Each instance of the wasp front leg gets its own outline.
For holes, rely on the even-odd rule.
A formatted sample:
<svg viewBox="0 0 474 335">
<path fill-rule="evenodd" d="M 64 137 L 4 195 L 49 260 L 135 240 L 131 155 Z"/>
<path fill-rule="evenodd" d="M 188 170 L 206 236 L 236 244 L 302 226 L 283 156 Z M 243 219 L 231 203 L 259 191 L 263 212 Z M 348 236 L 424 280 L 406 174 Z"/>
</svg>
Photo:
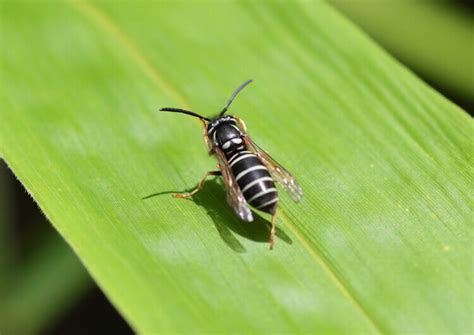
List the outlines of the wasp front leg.
<svg viewBox="0 0 474 335">
<path fill-rule="evenodd" d="M 221 171 L 208 171 L 201 179 L 197 185 L 195 189 L 194 188 L 191 192 L 181 193 L 175 193 L 174 192 L 173 197 L 178 198 L 189 198 L 193 196 L 195 194 L 202 189 L 208 176 L 219 176 L 221 175 Z"/>
<path fill-rule="evenodd" d="M 233 116 L 237 121 L 239 124 L 241 128 L 241 129 L 246 136 L 247 133 L 247 127 L 244 121 L 240 118 L 236 116 Z"/>
<path fill-rule="evenodd" d="M 214 151 L 213 152 L 213 147 L 211 142 L 210 142 L 206 132 L 206 134 L 204 135 L 204 139 L 206 146 L 206 150 L 207 148 L 208 155 L 212 155 Z"/>
<path fill-rule="evenodd" d="M 207 122 L 205 122 L 203 121 L 204 126 L 203 131 L 203 135 L 207 151 L 209 155 L 212 155 L 213 153 L 213 146 L 209 139 L 208 133 L 207 130 Z"/>
</svg>

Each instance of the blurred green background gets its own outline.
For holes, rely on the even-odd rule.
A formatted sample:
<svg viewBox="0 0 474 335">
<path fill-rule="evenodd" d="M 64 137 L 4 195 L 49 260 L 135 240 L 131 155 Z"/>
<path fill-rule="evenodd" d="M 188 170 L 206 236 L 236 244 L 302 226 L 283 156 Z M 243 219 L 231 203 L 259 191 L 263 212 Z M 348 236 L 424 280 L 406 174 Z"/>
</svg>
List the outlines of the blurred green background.
<svg viewBox="0 0 474 335">
<path fill-rule="evenodd" d="M 9 319 L 18 333 L 71 334 L 100 334 L 105 333 L 124 334 L 131 333 L 131 330 L 95 285 L 73 253 L 44 217 L 3 162 L 0 163 L 0 312 Z M 383 1 L 367 0 L 332 0 L 332 4 L 366 32 L 390 53 L 435 88 L 472 115 L 474 103 L 473 64 L 473 5 L 467 1 L 416 1 L 394 0 Z M 146 2 L 140 2 L 140 6 L 146 6 Z M 2 49 L 9 47 L 2 44 Z"/>
</svg>

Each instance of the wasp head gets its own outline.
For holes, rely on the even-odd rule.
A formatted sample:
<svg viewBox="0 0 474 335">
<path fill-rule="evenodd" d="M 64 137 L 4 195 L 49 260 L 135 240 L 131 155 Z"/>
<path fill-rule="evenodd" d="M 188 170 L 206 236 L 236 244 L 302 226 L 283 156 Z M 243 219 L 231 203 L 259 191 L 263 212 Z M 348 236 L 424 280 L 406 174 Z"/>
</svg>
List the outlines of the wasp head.
<svg viewBox="0 0 474 335">
<path fill-rule="evenodd" d="M 242 132 L 238 125 L 237 120 L 232 116 L 223 116 L 215 119 L 208 123 L 207 128 L 207 132 L 209 139 L 213 144 L 213 145 L 221 148 L 224 150 L 228 150 L 241 145 L 243 141 L 242 140 Z"/>
</svg>

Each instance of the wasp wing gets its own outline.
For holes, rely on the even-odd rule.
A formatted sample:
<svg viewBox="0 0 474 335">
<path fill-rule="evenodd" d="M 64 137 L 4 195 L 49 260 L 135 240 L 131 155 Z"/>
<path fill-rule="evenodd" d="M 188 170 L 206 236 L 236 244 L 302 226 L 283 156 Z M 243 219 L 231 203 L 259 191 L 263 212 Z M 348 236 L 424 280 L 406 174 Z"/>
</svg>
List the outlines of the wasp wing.
<svg viewBox="0 0 474 335">
<path fill-rule="evenodd" d="M 248 135 L 244 135 L 244 141 L 247 146 L 247 148 L 260 158 L 263 163 L 265 164 L 268 169 L 274 180 L 281 184 L 295 202 L 299 202 L 303 195 L 302 189 L 299 185 L 296 180 L 289 171 L 288 171 L 275 160 L 255 143 L 251 139 Z"/>
<path fill-rule="evenodd" d="M 224 152 L 220 148 L 216 147 L 214 149 L 224 181 L 225 186 L 227 195 L 227 200 L 228 204 L 232 207 L 239 218 L 245 221 L 249 222 L 253 221 L 253 216 L 243 195 L 228 164 Z"/>
</svg>

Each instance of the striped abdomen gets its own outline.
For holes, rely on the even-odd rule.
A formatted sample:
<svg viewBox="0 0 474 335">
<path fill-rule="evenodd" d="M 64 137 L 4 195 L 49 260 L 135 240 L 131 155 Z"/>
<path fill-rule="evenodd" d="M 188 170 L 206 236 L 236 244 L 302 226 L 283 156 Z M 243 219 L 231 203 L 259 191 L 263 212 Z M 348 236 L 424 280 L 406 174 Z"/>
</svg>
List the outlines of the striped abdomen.
<svg viewBox="0 0 474 335">
<path fill-rule="evenodd" d="M 278 197 L 277 191 L 274 183 L 265 165 L 251 152 L 245 150 L 241 150 L 227 155 L 228 163 L 245 198 L 250 205 L 257 209 L 273 214 L 276 208 Z"/>
</svg>

